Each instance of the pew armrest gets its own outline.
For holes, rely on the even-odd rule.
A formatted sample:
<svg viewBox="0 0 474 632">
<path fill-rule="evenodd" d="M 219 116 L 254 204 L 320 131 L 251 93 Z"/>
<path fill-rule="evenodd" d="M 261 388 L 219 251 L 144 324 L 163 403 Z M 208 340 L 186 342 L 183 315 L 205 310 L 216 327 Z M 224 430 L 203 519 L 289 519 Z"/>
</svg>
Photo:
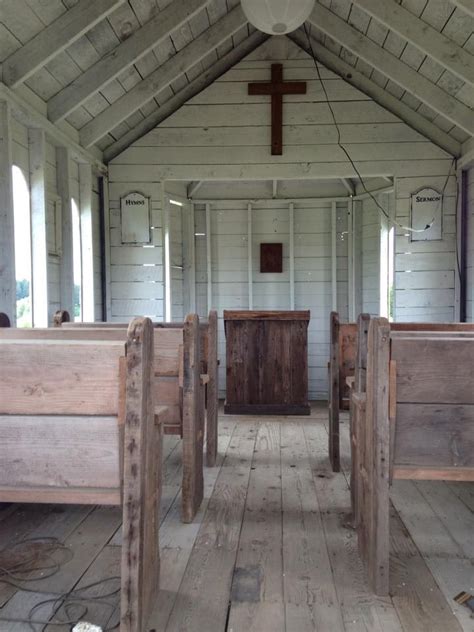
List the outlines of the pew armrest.
<svg viewBox="0 0 474 632">
<path fill-rule="evenodd" d="M 155 425 L 160 425 L 160 424 L 164 425 L 170 418 L 171 410 L 169 406 L 156 406 L 154 412 L 154 417 Z"/>
</svg>

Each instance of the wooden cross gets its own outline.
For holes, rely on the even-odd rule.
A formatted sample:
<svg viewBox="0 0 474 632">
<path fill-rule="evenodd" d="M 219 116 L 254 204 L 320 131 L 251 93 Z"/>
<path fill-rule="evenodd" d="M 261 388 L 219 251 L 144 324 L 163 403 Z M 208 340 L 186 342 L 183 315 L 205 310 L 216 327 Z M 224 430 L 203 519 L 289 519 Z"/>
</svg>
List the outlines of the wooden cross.
<svg viewBox="0 0 474 632">
<path fill-rule="evenodd" d="M 282 64 L 271 64 L 271 82 L 248 83 L 248 95 L 271 95 L 271 155 L 282 155 L 282 130 L 283 122 L 282 118 L 283 112 L 283 94 L 306 94 L 306 82 L 283 82 L 283 68 Z"/>
</svg>

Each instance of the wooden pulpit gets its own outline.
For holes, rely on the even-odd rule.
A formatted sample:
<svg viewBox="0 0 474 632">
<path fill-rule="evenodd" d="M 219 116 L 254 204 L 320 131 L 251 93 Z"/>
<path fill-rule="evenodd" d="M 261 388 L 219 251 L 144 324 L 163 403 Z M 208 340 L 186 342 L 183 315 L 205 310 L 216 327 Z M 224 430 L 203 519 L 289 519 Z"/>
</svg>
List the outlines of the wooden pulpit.
<svg viewBox="0 0 474 632">
<path fill-rule="evenodd" d="M 225 412 L 232 414 L 269 414 L 302 415 L 311 413 L 308 398 L 308 367 L 307 332 L 310 315 L 310 311 L 230 311 L 224 310 L 224 318 L 226 341 L 226 393 Z"/>
</svg>

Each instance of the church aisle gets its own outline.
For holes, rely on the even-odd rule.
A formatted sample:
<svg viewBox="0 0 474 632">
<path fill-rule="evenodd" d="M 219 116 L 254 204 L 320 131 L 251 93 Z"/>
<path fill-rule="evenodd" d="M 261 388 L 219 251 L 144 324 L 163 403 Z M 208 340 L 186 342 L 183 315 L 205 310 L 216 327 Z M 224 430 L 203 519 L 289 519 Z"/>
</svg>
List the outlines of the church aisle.
<svg viewBox="0 0 474 632">
<path fill-rule="evenodd" d="M 473 487 L 471 483 L 442 484 L 435 487 L 429 482 L 396 482 L 392 491 L 391 540 L 391 597 L 377 598 L 368 590 L 354 532 L 349 525 L 349 455 L 348 414 L 342 413 L 342 472 L 334 475 L 327 460 L 327 408 L 321 403 L 313 404 L 311 417 L 261 417 L 220 415 L 219 464 L 205 470 L 205 501 L 192 524 L 180 522 L 180 447 L 175 437 L 165 437 L 165 466 L 160 537 L 161 561 L 161 585 L 148 632 L 456 632 L 473 632 L 468 611 L 451 600 L 458 591 L 472 589 L 472 577 Z M 11 505 L 0 509 L 0 538 L 10 552 L 14 542 L 34 538 L 56 537 L 71 550 L 72 560 L 65 559 L 57 575 L 27 584 L 28 589 L 51 593 L 73 589 L 120 574 L 120 513 L 114 508 L 101 508 Z M 87 590 L 88 619 L 108 629 L 117 622 L 117 595 L 108 596 L 114 581 Z M 0 617 L 27 619 L 32 607 L 44 599 L 44 595 L 0 585 Z M 24 632 L 33 630 L 26 622 L 0 623 L 0 632 Z M 53 617 L 55 609 L 51 603 L 34 613 L 36 619 Z M 70 630 L 70 626 L 41 626 L 34 630 Z"/>
</svg>

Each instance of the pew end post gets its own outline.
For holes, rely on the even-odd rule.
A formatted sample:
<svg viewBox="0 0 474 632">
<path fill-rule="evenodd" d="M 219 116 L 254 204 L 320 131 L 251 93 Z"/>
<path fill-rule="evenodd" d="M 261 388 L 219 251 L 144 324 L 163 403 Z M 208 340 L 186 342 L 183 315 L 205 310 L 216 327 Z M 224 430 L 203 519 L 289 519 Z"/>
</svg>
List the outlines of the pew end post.
<svg viewBox="0 0 474 632">
<path fill-rule="evenodd" d="M 210 310 L 208 319 L 207 354 L 207 373 L 209 376 L 209 381 L 207 385 L 206 434 L 206 465 L 209 467 L 214 467 L 216 463 L 218 448 L 218 318 L 216 310 Z"/>
<path fill-rule="evenodd" d="M 339 318 L 338 313 L 333 311 L 330 315 L 330 360 L 328 366 L 329 396 L 329 404 L 328 408 L 329 414 L 329 443 L 328 448 L 331 467 L 334 472 L 340 472 L 340 450 L 339 427 L 339 403 L 340 397 L 339 368 L 338 364 L 339 354 Z"/>
</svg>

